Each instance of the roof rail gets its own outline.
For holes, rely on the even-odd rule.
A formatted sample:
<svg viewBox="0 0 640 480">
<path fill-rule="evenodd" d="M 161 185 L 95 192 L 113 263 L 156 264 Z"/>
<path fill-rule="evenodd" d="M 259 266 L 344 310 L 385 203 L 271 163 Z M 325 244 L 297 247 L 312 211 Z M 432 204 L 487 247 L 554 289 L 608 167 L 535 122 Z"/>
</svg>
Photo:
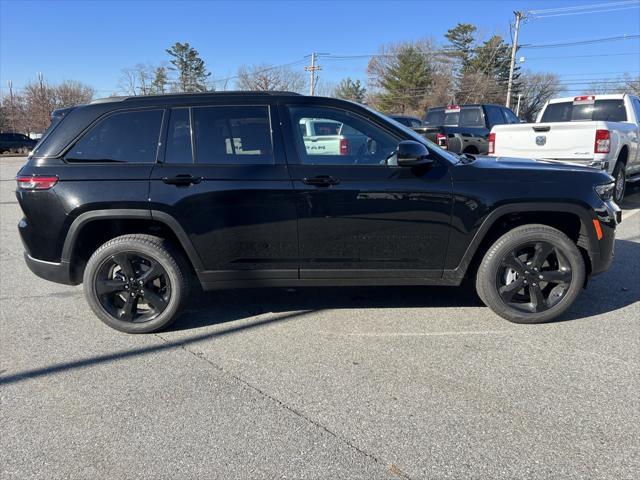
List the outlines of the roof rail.
<svg viewBox="0 0 640 480">
<path fill-rule="evenodd" d="M 283 95 L 292 96 L 299 96 L 299 93 L 287 91 L 225 91 L 221 92 L 203 92 L 181 93 L 172 93 L 152 95 L 126 96 L 116 96 L 97 99 L 91 101 L 90 104 L 108 103 L 122 101 L 131 101 L 147 99 L 164 99 L 190 97 L 217 97 L 247 95 L 255 95 L 260 96 L 264 95 L 271 96 L 279 96 Z"/>
</svg>

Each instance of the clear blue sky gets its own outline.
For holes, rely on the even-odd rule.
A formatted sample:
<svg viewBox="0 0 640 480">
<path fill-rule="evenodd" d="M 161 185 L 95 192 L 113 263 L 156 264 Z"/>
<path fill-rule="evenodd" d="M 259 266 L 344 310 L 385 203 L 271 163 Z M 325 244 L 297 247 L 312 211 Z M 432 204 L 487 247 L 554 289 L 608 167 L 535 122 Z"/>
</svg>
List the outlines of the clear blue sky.
<svg viewBox="0 0 640 480">
<path fill-rule="evenodd" d="M 0 83 L 4 94 L 9 79 L 17 90 L 41 71 L 50 83 L 72 78 L 87 83 L 97 89 L 97 96 L 106 96 L 116 91 L 122 69 L 140 63 L 158 64 L 168 59 L 164 50 L 176 41 L 188 42 L 198 49 L 215 79 L 234 75 L 239 65 L 264 63 L 283 64 L 298 60 L 313 51 L 342 55 L 373 54 L 384 43 L 424 38 L 442 41 L 444 32 L 459 22 L 474 23 L 483 35 L 500 34 L 508 39 L 514 8 L 523 11 L 606 3 L 614 0 L 480 1 L 265 1 L 59 1 L 0 0 Z M 625 72 L 640 74 L 640 38 L 600 44 L 530 50 L 525 48 L 518 54 L 527 58 L 523 68 L 557 73 L 568 86 L 568 93 L 583 91 L 588 85 L 574 83 L 588 79 L 615 79 Z M 519 44 L 545 44 L 640 33 L 640 7 L 599 13 L 541 18 L 524 23 Z M 336 82 L 344 76 L 365 79 L 366 59 L 350 60 L 322 59 L 321 81 Z M 595 57 L 575 57 L 578 55 L 602 55 Z"/>
</svg>

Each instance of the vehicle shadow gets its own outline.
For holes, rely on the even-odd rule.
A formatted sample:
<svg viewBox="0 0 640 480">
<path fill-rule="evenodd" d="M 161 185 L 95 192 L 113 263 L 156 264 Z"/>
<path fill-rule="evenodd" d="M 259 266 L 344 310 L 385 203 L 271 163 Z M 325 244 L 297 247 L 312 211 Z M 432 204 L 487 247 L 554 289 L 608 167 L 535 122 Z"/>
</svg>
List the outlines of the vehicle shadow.
<svg viewBox="0 0 640 480">
<path fill-rule="evenodd" d="M 619 206 L 624 210 L 622 211 L 627 210 L 640 208 L 640 182 L 632 184 L 627 184 L 627 189 L 624 197 L 622 201 Z M 623 215 L 623 221 L 624 219 L 624 213 Z"/>
<path fill-rule="evenodd" d="M 465 283 L 460 287 L 420 286 L 330 287 L 273 288 L 225 290 L 194 293 L 189 307 L 167 331 L 185 330 L 220 324 L 239 319 L 252 317 L 265 313 L 275 313 L 348 309 L 403 308 L 423 308 L 483 306 L 472 286 Z"/>
<path fill-rule="evenodd" d="M 265 313 L 309 312 L 325 310 L 395 308 L 483 307 L 472 282 L 466 281 L 459 287 L 411 286 L 369 287 L 309 287 L 292 289 L 274 288 L 225 290 L 195 293 L 191 305 L 168 330 L 173 331 L 194 329 L 253 317 Z M 590 280 L 588 288 L 582 292 L 573 306 L 554 321 L 561 322 L 585 318 L 621 309 L 640 300 L 640 283 L 631 281 L 640 268 L 640 243 L 627 240 L 616 240 L 616 256 L 610 270 Z M 425 313 L 425 319 L 430 317 Z"/>
</svg>

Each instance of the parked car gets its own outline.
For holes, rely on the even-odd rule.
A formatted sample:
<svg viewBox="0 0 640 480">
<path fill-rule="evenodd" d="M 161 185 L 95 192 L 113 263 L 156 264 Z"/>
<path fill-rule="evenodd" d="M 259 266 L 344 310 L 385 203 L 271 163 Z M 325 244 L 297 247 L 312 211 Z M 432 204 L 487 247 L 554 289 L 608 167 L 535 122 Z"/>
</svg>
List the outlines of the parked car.
<svg viewBox="0 0 640 480">
<path fill-rule="evenodd" d="M 541 158 L 556 161 L 574 162 L 602 169 L 612 174 L 616 182 L 614 197 L 617 202 L 622 201 L 627 183 L 640 181 L 640 99 L 636 96 L 624 94 L 610 94 L 608 95 L 586 95 L 553 99 L 546 103 L 539 115 L 536 123 L 504 126 L 498 126 L 492 129 L 490 154 L 494 156 Z"/>
<path fill-rule="evenodd" d="M 358 155 L 364 155 L 367 149 L 372 146 L 367 143 L 368 138 L 364 135 L 345 124 L 340 122 L 324 119 L 313 119 L 305 118 L 300 120 L 299 126 L 306 149 L 309 155 L 317 155 L 321 156 L 332 155 L 341 155 L 345 156 Z"/>
<path fill-rule="evenodd" d="M 55 122 L 18 174 L 16 195 L 24 215 L 18 226 L 30 270 L 45 279 L 71 285 L 83 283 L 86 300 L 97 316 L 112 328 L 131 333 L 151 332 L 169 326 L 185 303 L 192 280 L 206 290 L 223 288 L 349 285 L 459 285 L 464 278 L 473 278 L 481 299 L 500 316 L 517 323 L 547 322 L 570 307 L 589 277 L 607 269 L 611 263 L 616 225 L 620 220 L 620 209 L 610 200 L 614 183 L 607 173 L 592 168 L 518 159 L 514 160 L 455 155 L 436 146 L 418 134 L 365 107 L 342 100 L 282 93 L 222 93 L 109 98 L 53 114 Z M 322 155 L 312 150 L 300 125 L 325 122 L 367 138 L 365 151 L 327 149 Z"/>
<path fill-rule="evenodd" d="M 388 117 L 410 128 L 417 128 L 422 127 L 422 121 L 418 118 L 413 116 L 397 114 L 392 114 Z"/>
<path fill-rule="evenodd" d="M 0 133 L 0 153 L 11 151 L 18 152 L 28 152 L 37 144 L 37 140 L 32 139 L 25 135 L 20 133 Z"/>
<path fill-rule="evenodd" d="M 495 105 L 451 105 L 444 107 L 430 108 L 426 113 L 422 127 L 415 130 L 440 147 L 456 153 L 487 154 L 489 145 L 488 139 L 491 128 L 496 125 L 520 123 L 518 117 L 509 109 L 503 106 Z"/>
</svg>

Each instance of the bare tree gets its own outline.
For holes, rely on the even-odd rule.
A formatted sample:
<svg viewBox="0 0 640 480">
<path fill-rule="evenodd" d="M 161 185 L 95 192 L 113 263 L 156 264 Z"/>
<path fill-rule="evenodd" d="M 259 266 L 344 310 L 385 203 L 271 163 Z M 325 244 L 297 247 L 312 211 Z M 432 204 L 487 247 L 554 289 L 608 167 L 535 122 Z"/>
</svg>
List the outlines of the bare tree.
<svg viewBox="0 0 640 480">
<path fill-rule="evenodd" d="M 54 87 L 55 99 L 56 108 L 63 108 L 73 106 L 90 102 L 96 91 L 91 87 L 78 81 L 67 80 Z"/>
<path fill-rule="evenodd" d="M 583 92 L 586 94 L 602 94 L 623 93 L 627 93 L 636 95 L 640 95 L 640 76 L 632 77 L 626 72 L 620 82 L 613 82 L 610 80 L 604 80 L 601 82 L 596 82 L 591 84 L 587 92 Z"/>
<path fill-rule="evenodd" d="M 54 88 L 49 85 L 44 79 L 43 75 L 39 74 L 37 80 L 29 83 L 24 87 L 24 92 L 26 107 L 26 113 L 29 118 L 30 128 L 35 132 L 42 132 L 46 129 L 50 122 L 50 114 L 56 107 L 56 94 Z"/>
<path fill-rule="evenodd" d="M 1 129 L 27 133 L 42 133 L 49 126 L 51 113 L 54 109 L 67 107 L 89 102 L 93 97 L 95 89 L 77 81 L 65 81 L 58 85 L 52 85 L 45 81 L 44 76 L 39 74 L 37 80 L 28 83 L 22 90 L 20 95 L 15 94 L 7 95 L 2 98 L 3 115 Z"/>
<path fill-rule="evenodd" d="M 519 115 L 528 122 L 534 122 L 538 113 L 547 101 L 554 97 L 558 96 L 564 89 L 561 85 L 559 77 L 555 74 L 542 72 L 538 73 L 530 72 L 524 72 L 520 77 L 521 101 Z"/>
<path fill-rule="evenodd" d="M 118 85 L 120 91 L 127 95 L 147 95 L 152 93 L 154 88 L 153 82 L 156 72 L 155 68 L 150 65 L 139 63 L 132 67 L 123 68 Z"/>
<path fill-rule="evenodd" d="M 236 85 L 238 89 L 242 90 L 259 91 L 291 91 L 301 93 L 305 91 L 307 87 L 307 83 L 306 76 L 302 73 L 287 67 L 281 67 L 264 64 L 249 66 L 243 65 L 238 69 Z"/>
</svg>

